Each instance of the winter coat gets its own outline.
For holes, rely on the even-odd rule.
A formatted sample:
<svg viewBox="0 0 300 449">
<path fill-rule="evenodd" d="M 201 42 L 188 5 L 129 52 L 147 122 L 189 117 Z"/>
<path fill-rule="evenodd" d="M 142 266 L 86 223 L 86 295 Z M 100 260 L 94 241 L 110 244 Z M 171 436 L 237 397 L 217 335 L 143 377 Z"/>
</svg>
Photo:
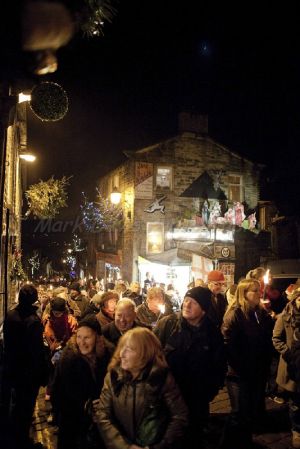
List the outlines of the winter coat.
<svg viewBox="0 0 300 449">
<path fill-rule="evenodd" d="M 43 342 L 43 327 L 40 318 L 36 315 L 37 307 L 33 306 L 26 306 L 18 305 L 13 310 L 9 311 L 5 320 L 3 328 L 4 338 L 4 371 L 12 386 L 25 384 L 46 385 L 48 377 L 48 365 L 45 354 L 45 348 Z"/>
<path fill-rule="evenodd" d="M 65 313 L 60 317 L 56 317 L 51 314 L 45 317 L 44 326 L 44 336 L 49 346 L 51 352 L 53 352 L 60 346 L 64 346 L 70 338 L 75 332 L 77 328 L 77 321 L 74 316 L 67 313 Z"/>
<path fill-rule="evenodd" d="M 160 319 L 173 313 L 172 307 L 166 303 L 165 313 L 164 314 L 160 314 L 160 313 L 156 314 L 150 310 L 147 304 L 147 302 L 145 302 L 138 306 L 136 311 L 137 315 L 137 319 L 142 323 L 153 328 L 157 325 L 158 319 Z"/>
<path fill-rule="evenodd" d="M 89 315 L 95 315 L 99 313 L 99 309 L 92 301 L 85 310 L 84 312 L 78 320 L 80 322 L 81 319 L 83 319 Z"/>
<path fill-rule="evenodd" d="M 96 357 L 95 362 L 94 369 L 91 368 L 87 358 L 81 355 L 76 345 L 72 339 L 64 349 L 61 358 L 56 366 L 51 393 L 51 401 L 60 426 L 64 441 L 67 440 L 71 448 L 71 441 L 76 448 L 84 449 L 88 446 L 84 439 L 85 439 L 88 430 L 92 423 L 92 417 L 87 407 L 89 403 L 91 408 L 91 401 L 99 398 L 105 377 L 110 356 L 106 348 L 102 357 Z"/>
<path fill-rule="evenodd" d="M 137 307 L 142 304 L 143 300 L 143 299 L 142 295 L 137 294 L 136 292 L 132 292 L 129 290 L 123 294 L 123 297 L 127 297 L 131 299 L 135 302 L 136 306 Z"/>
<path fill-rule="evenodd" d="M 75 301 L 70 298 L 68 298 L 67 300 L 66 298 L 66 303 L 69 313 L 78 319 L 81 315 L 81 313 L 80 309 Z M 49 300 L 49 301 L 44 310 L 42 314 L 42 320 L 43 324 L 50 314 L 51 310 L 51 304 L 52 300 Z"/>
<path fill-rule="evenodd" d="M 294 337 L 293 342 L 291 348 L 291 353 L 290 362 L 288 365 L 288 372 L 291 379 L 295 381 L 298 394 L 300 391 L 300 348 L 299 331 L 296 338 L 294 333 Z"/>
<path fill-rule="evenodd" d="M 190 409 L 197 410 L 200 402 L 207 403 L 213 399 L 223 385 L 226 365 L 225 360 L 223 338 L 220 332 L 207 316 L 203 317 L 199 326 L 191 326 L 182 316 L 181 312 L 163 318 L 158 324 L 154 331 L 160 340 L 172 373 Z"/>
<path fill-rule="evenodd" d="M 98 426 L 107 449 L 129 449 L 131 444 L 137 444 L 143 447 L 148 446 L 152 449 L 169 449 L 177 447 L 187 425 L 187 409 L 172 375 L 167 368 L 159 368 L 155 366 L 145 370 L 134 380 L 120 368 L 113 369 L 106 375 L 104 386 L 101 393 L 99 406 L 97 414 Z"/>
<path fill-rule="evenodd" d="M 246 317 L 240 307 L 235 307 L 229 311 L 225 316 L 222 328 L 229 367 L 229 373 L 237 376 L 244 380 L 249 380 L 254 377 L 258 377 L 267 378 L 271 362 L 273 349 L 272 342 L 272 331 L 273 323 L 271 317 L 263 308 L 259 308 L 255 311 L 251 309 Z"/>
<path fill-rule="evenodd" d="M 100 324 L 101 328 L 106 325 L 112 322 L 114 322 L 114 318 L 111 317 L 107 315 L 100 309 L 100 310 L 96 315 L 96 317 Z"/>
<path fill-rule="evenodd" d="M 81 313 L 81 316 L 84 315 L 85 311 L 89 304 L 89 301 L 84 295 L 80 294 L 76 297 L 73 297 L 72 299 L 79 308 Z"/>
<path fill-rule="evenodd" d="M 224 315 L 228 305 L 227 300 L 222 294 L 217 294 L 216 296 L 212 294 L 210 307 L 207 313 L 207 315 L 215 325 L 219 328 L 221 328 L 221 327 L 223 320 Z"/>
<path fill-rule="evenodd" d="M 294 381 L 289 376 L 287 363 L 289 363 L 291 359 L 291 348 L 293 340 L 293 333 L 297 327 L 294 318 L 293 308 L 295 307 L 295 301 L 292 301 L 287 304 L 282 313 L 278 315 L 274 328 L 273 333 L 273 344 L 275 348 L 280 354 L 280 356 L 278 368 L 276 381 L 278 385 L 285 389 L 289 391 L 296 391 L 296 385 Z"/>
</svg>

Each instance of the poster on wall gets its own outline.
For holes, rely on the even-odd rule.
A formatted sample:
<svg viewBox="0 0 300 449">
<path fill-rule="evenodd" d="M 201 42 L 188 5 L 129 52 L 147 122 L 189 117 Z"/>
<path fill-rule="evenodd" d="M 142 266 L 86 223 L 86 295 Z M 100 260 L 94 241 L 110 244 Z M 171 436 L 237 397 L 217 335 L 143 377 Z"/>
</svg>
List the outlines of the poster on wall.
<svg viewBox="0 0 300 449">
<path fill-rule="evenodd" d="M 152 199 L 153 195 L 153 164 L 145 162 L 135 162 L 135 192 L 134 194 L 136 199 Z"/>
<path fill-rule="evenodd" d="M 201 278 L 204 282 L 207 282 L 207 276 L 210 271 L 213 270 L 213 264 L 212 260 L 207 258 L 203 256 L 193 254 L 192 257 L 192 272 L 195 279 Z"/>
<path fill-rule="evenodd" d="M 227 287 L 233 284 L 234 282 L 234 277 L 235 265 L 234 263 L 230 263 L 220 262 L 219 260 L 219 270 L 223 272 L 225 278 L 226 284 Z"/>
<path fill-rule="evenodd" d="M 162 253 L 164 250 L 164 224 L 161 222 L 148 222 L 147 225 L 147 245 L 146 250 L 147 254 L 155 254 Z"/>
</svg>

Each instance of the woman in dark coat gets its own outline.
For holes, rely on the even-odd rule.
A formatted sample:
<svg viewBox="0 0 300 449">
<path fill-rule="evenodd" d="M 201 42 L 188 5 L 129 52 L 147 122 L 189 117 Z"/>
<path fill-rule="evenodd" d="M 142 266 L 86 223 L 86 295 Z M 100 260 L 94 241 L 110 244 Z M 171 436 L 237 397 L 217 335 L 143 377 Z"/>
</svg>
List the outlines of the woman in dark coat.
<svg viewBox="0 0 300 449">
<path fill-rule="evenodd" d="M 55 371 L 51 400 L 54 412 L 57 418 L 59 428 L 57 449 L 87 449 L 95 447 L 101 449 L 101 443 L 98 431 L 93 424 L 92 415 L 92 401 L 98 399 L 101 391 L 109 360 L 109 352 L 105 345 L 105 341 L 101 333 L 101 329 L 96 317 L 92 315 L 80 321 L 76 335 L 72 337 L 68 344 L 64 350 Z"/>
<path fill-rule="evenodd" d="M 101 394 L 97 415 L 98 426 L 107 449 L 140 449 L 144 448 L 159 449 L 169 449 L 181 446 L 181 441 L 187 422 L 187 409 L 172 375 L 169 370 L 159 341 L 155 335 L 147 328 L 138 327 L 128 331 L 121 337 L 109 368 Z"/>
<path fill-rule="evenodd" d="M 243 279 L 238 285 L 234 301 L 225 314 L 222 329 L 227 355 L 228 365 L 227 385 L 232 407 L 232 411 L 235 415 L 239 428 L 243 434 L 244 447 L 247 447 L 246 442 L 248 436 L 248 443 L 251 444 L 251 435 L 254 425 L 260 423 L 265 411 L 265 388 L 272 356 L 272 319 L 266 311 L 260 304 L 260 282 L 254 279 Z"/>
</svg>

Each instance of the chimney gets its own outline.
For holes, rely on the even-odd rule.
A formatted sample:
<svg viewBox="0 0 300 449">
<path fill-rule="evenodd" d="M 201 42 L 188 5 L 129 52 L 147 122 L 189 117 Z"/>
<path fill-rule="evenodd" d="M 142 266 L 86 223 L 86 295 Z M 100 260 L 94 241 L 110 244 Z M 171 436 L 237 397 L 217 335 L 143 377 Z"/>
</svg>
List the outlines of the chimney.
<svg viewBox="0 0 300 449">
<path fill-rule="evenodd" d="M 181 112 L 180 114 L 179 112 L 178 122 L 179 132 L 193 132 L 199 134 L 208 134 L 208 115 L 193 114 L 189 112 Z"/>
</svg>

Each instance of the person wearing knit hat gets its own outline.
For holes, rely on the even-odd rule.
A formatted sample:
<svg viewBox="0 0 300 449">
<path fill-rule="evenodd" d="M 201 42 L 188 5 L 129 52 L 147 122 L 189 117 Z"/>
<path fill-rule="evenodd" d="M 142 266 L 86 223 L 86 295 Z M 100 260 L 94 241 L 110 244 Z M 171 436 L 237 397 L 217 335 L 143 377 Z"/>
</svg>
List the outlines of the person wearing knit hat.
<svg viewBox="0 0 300 449">
<path fill-rule="evenodd" d="M 70 292 L 70 296 L 73 301 L 75 301 L 79 308 L 81 313 L 81 318 L 85 313 L 85 311 L 89 304 L 89 300 L 81 293 L 81 287 L 79 282 L 73 282 L 70 286 L 69 288 Z"/>
<path fill-rule="evenodd" d="M 77 319 L 81 316 L 81 311 L 78 305 L 77 306 L 77 302 L 71 299 L 68 293 L 68 289 L 66 287 L 60 286 L 52 290 L 53 299 L 54 298 L 58 298 L 56 297 L 63 298 L 66 302 L 66 306 L 71 314 L 75 316 L 76 320 Z M 42 317 L 42 321 L 44 322 L 46 318 L 50 313 L 50 311 L 52 300 L 49 300 L 48 304 L 45 306 L 43 312 Z"/>
<path fill-rule="evenodd" d="M 225 285 L 225 278 L 223 273 L 219 270 L 213 270 L 208 273 L 207 279 L 208 287 L 211 292 L 211 306 L 208 314 L 211 320 L 215 323 L 217 327 L 221 327 L 223 319 L 227 306 L 227 301 L 222 293 Z"/>
<path fill-rule="evenodd" d="M 213 270 L 209 272 L 207 278 L 208 282 L 212 282 L 221 283 L 222 285 L 225 283 L 225 279 L 224 275 L 221 271 L 217 270 Z"/>
<path fill-rule="evenodd" d="M 159 321 L 154 329 L 154 333 L 158 336 L 165 352 L 168 364 L 182 393 L 190 413 L 190 428 L 187 434 L 187 440 L 182 447 L 193 448 L 203 447 L 204 430 L 209 424 L 209 403 L 216 395 L 224 383 L 226 364 L 223 339 L 220 331 L 208 317 L 211 306 L 211 293 L 209 289 L 201 286 L 189 289 L 185 295 L 180 312 L 164 317 Z"/>
<path fill-rule="evenodd" d="M 119 299 L 119 295 L 116 291 L 112 290 L 101 294 L 101 298 L 99 299 L 100 311 L 98 312 L 96 316 L 101 326 L 102 326 L 114 321 L 114 317 L 116 305 Z M 96 294 L 93 299 L 93 300 L 98 302 L 98 298 Z"/>
<path fill-rule="evenodd" d="M 64 299 L 60 297 L 55 297 L 51 302 L 51 311 L 54 312 L 65 312 L 66 310 L 66 303 L 65 299 Z"/>
<path fill-rule="evenodd" d="M 82 327 L 88 327 L 96 332 L 96 334 L 100 335 L 102 334 L 101 329 L 101 327 L 95 315 L 91 314 L 89 315 L 88 315 L 79 321 L 78 325 L 78 329 Z"/>
<path fill-rule="evenodd" d="M 211 295 L 210 290 L 204 287 L 194 287 L 186 292 L 185 297 L 189 297 L 196 301 L 200 306 L 204 312 L 208 312 L 210 308 L 211 302 Z"/>
</svg>

